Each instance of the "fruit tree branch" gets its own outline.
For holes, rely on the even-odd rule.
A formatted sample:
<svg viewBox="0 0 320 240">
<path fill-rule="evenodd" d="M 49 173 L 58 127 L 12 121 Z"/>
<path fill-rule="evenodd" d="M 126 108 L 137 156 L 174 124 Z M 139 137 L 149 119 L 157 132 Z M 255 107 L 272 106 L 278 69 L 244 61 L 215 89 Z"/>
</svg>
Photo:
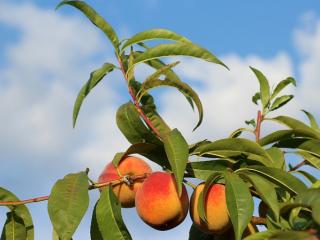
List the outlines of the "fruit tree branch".
<svg viewBox="0 0 320 240">
<path fill-rule="evenodd" d="M 256 127 L 254 131 L 256 140 L 256 142 L 258 142 L 260 138 L 261 126 L 261 124 L 263 120 L 263 116 L 260 110 L 259 109 L 257 116 L 257 120 Z"/>
<path fill-rule="evenodd" d="M 267 223 L 266 218 L 259 217 L 255 216 L 252 216 L 251 220 L 251 224 L 252 223 L 255 225 L 266 225 Z"/>
<path fill-rule="evenodd" d="M 307 163 L 306 160 L 304 160 L 295 166 L 291 168 L 289 172 L 292 172 L 297 170 L 301 167 L 305 165 Z"/>
</svg>

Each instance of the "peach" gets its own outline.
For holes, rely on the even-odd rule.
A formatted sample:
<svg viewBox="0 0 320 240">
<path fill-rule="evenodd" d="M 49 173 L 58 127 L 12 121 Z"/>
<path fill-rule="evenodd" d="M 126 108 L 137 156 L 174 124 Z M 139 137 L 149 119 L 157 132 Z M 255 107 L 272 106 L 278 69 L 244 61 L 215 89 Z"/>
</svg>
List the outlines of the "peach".
<svg viewBox="0 0 320 240">
<path fill-rule="evenodd" d="M 190 203 L 190 212 L 191 218 L 196 226 L 197 226 L 203 231 L 208 233 L 217 234 L 221 234 L 225 232 L 229 229 L 231 225 L 231 221 L 229 216 L 226 203 L 225 190 L 225 186 L 221 184 L 213 184 L 209 189 L 205 198 L 205 202 L 204 206 L 207 219 L 207 223 L 200 218 L 198 211 L 198 203 L 200 194 L 204 188 L 204 183 L 202 183 L 197 186 L 192 195 Z"/>
<path fill-rule="evenodd" d="M 114 166 L 112 162 L 107 165 L 102 172 L 98 179 L 99 183 L 110 181 L 118 180 L 122 177 L 128 175 L 130 176 L 135 175 L 141 175 L 145 173 L 150 174 L 152 171 L 148 164 L 143 160 L 137 157 L 132 156 L 128 156 L 120 161 L 119 165 L 117 170 L 115 166 Z M 115 194 L 122 207 L 126 208 L 135 207 L 135 196 L 137 191 L 141 186 L 144 180 L 145 179 L 137 179 L 130 185 L 124 183 L 120 183 L 113 186 L 113 191 Z"/>
<path fill-rule="evenodd" d="M 154 172 L 146 179 L 136 194 L 135 203 L 138 214 L 146 224 L 158 230 L 168 230 L 177 226 L 184 220 L 188 212 L 189 204 L 189 198 L 185 186 L 182 184 L 182 193 L 179 198 L 175 178 L 172 174 L 165 172 Z"/>
</svg>

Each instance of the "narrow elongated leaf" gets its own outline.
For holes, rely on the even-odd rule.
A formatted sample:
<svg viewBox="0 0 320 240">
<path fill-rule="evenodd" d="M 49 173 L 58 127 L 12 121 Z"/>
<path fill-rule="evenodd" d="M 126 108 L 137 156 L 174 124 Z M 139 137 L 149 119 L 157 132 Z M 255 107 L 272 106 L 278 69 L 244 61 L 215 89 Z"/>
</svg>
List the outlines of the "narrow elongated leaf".
<svg viewBox="0 0 320 240">
<path fill-rule="evenodd" d="M 224 160 L 214 160 L 210 161 L 203 161 L 187 163 L 186 170 L 191 176 L 202 180 L 207 180 L 207 178 L 211 175 L 216 172 L 223 172 L 229 167 L 231 167 L 232 163 L 228 161 Z"/>
<path fill-rule="evenodd" d="M 295 86 L 296 86 L 296 82 L 294 78 L 290 77 L 287 78 L 278 83 L 271 96 L 271 99 L 273 99 L 280 93 L 282 89 L 284 89 L 287 85 L 292 84 Z"/>
<path fill-rule="evenodd" d="M 10 210 L 14 210 L 14 214 L 23 220 L 23 222 L 27 232 L 27 240 L 33 240 L 34 238 L 34 228 L 32 218 L 30 213 L 28 209 L 25 205 L 20 205 L 16 206 L 7 206 Z M 19 201 L 18 197 L 9 191 L 5 189 L 0 187 L 0 201 L 2 202 L 6 202 Z"/>
<path fill-rule="evenodd" d="M 7 213 L 7 219 L 3 228 L 1 236 L 1 240 L 27 240 L 27 232 L 26 227 L 22 218 L 21 218 L 13 211 Z"/>
<path fill-rule="evenodd" d="M 198 46 L 194 44 L 182 43 L 173 43 L 171 44 L 161 44 L 149 49 L 135 58 L 135 64 L 136 64 L 154 59 L 171 56 L 188 56 L 202 59 L 206 61 L 211 62 L 222 65 L 223 66 L 227 68 L 227 66 L 215 56 L 207 50 Z"/>
<path fill-rule="evenodd" d="M 206 201 L 207 197 L 208 191 L 212 185 L 216 183 L 221 177 L 222 173 L 220 172 L 215 172 L 211 174 L 206 181 L 205 184 L 203 191 L 201 192 L 199 196 L 197 208 L 198 210 L 199 216 L 203 221 L 207 222 L 207 218 L 205 210 Z"/>
<path fill-rule="evenodd" d="M 312 175 L 309 173 L 305 171 L 299 170 L 298 171 L 294 171 L 293 173 L 297 173 L 303 176 L 312 183 L 313 183 L 317 182 L 317 178 Z"/>
<path fill-rule="evenodd" d="M 265 109 L 269 103 L 270 99 L 270 88 L 269 83 L 267 79 L 262 72 L 257 69 L 250 67 L 252 71 L 253 71 L 259 82 L 260 86 L 260 95 L 262 104 Z"/>
<path fill-rule="evenodd" d="M 320 159 L 319 155 L 318 157 L 311 154 L 305 151 L 297 151 L 296 153 L 301 156 L 311 165 L 318 169 L 320 169 Z"/>
<path fill-rule="evenodd" d="M 313 131 L 305 129 L 291 129 L 289 130 L 282 130 L 276 131 L 260 139 L 259 143 L 262 147 L 263 146 L 283 140 L 291 138 L 303 137 L 306 138 L 317 138 L 318 136 Z"/>
<path fill-rule="evenodd" d="M 135 144 L 135 143 L 144 142 L 148 142 L 157 144 L 161 144 L 161 142 L 146 126 L 141 119 L 139 114 L 132 102 L 128 102 L 128 103 L 122 105 L 118 110 L 116 114 L 116 121 L 117 125 L 120 130 L 130 143 Z"/>
<path fill-rule="evenodd" d="M 241 177 L 248 180 L 253 186 L 263 201 L 263 202 L 267 204 L 273 213 L 277 220 L 278 218 L 279 220 L 279 216 L 280 208 L 278 202 L 276 191 L 272 183 L 268 180 L 260 175 L 247 171 L 243 171 L 245 172 L 241 172 Z"/>
<path fill-rule="evenodd" d="M 273 159 L 274 163 L 273 167 L 283 170 L 287 170 L 285 169 L 286 167 L 284 153 L 281 149 L 273 147 L 270 148 L 266 150 L 270 157 Z"/>
<path fill-rule="evenodd" d="M 306 190 L 307 188 L 305 184 L 297 178 L 293 176 L 289 173 L 285 171 L 275 168 L 260 166 L 251 166 L 249 167 L 241 168 L 241 169 L 237 171 L 240 172 L 246 170 L 259 174 L 265 177 L 269 180 L 283 187 L 288 191 L 294 194 L 297 194 L 302 192 Z"/>
<path fill-rule="evenodd" d="M 199 127 L 203 119 L 203 109 L 201 101 L 197 93 L 187 84 L 183 82 L 179 81 L 175 81 L 170 78 L 166 78 L 162 80 L 155 78 L 149 78 L 142 84 L 141 88 L 142 92 L 141 96 L 150 89 L 162 86 L 169 86 L 177 88 L 183 95 L 188 97 L 192 99 L 196 105 L 198 110 L 199 116 L 199 120 L 197 124 L 194 129 L 194 130 L 198 127 Z"/>
<path fill-rule="evenodd" d="M 94 71 L 90 74 L 90 77 L 86 84 L 82 87 L 76 99 L 73 110 L 73 126 L 75 126 L 78 115 L 82 104 L 85 98 L 96 85 L 103 79 L 106 74 L 112 71 L 115 67 L 113 64 L 105 63 L 102 67 Z"/>
<path fill-rule="evenodd" d="M 121 51 L 122 52 L 128 47 L 134 44 L 138 43 L 152 40 L 161 39 L 171 40 L 184 43 L 192 43 L 190 40 L 172 31 L 165 29 L 150 29 L 152 30 L 148 30 L 141 32 L 138 33 L 126 41 L 123 45 Z"/>
<path fill-rule="evenodd" d="M 165 151 L 166 153 L 177 183 L 179 196 L 181 195 L 182 189 L 182 183 L 187 162 L 188 161 L 189 151 L 188 145 L 186 141 L 182 135 L 177 129 L 173 129 L 169 134 L 165 136 L 163 140 Z"/>
<path fill-rule="evenodd" d="M 226 172 L 225 176 L 226 186 L 226 198 L 227 206 L 232 224 L 234 229 L 235 237 L 236 240 L 240 240 L 245 229 L 250 221 L 253 214 L 254 209 L 254 205 L 253 200 L 247 185 L 236 173 Z"/>
<path fill-rule="evenodd" d="M 270 108 L 270 111 L 273 111 L 283 106 L 289 102 L 294 96 L 292 95 L 283 95 L 283 96 L 276 98 L 272 104 Z"/>
<path fill-rule="evenodd" d="M 64 5 L 70 5 L 78 9 L 96 26 L 100 29 L 101 29 L 111 42 L 115 49 L 118 49 L 119 43 L 118 37 L 117 36 L 114 30 L 110 24 L 106 22 L 104 18 L 99 15 L 95 10 L 83 1 L 73 0 L 64 0 L 55 8 L 57 9 Z"/>
<path fill-rule="evenodd" d="M 245 238 L 244 240 L 289 240 L 287 239 L 294 240 L 307 240 L 305 239 L 312 240 L 316 240 L 317 238 L 308 233 L 304 231 L 291 231 L 273 230 L 267 230 L 269 231 L 260 232 L 253 235 L 251 235 Z"/>
<path fill-rule="evenodd" d="M 126 152 L 117 153 L 114 158 L 112 163 L 116 166 L 117 166 L 120 160 L 125 156 L 132 154 L 139 154 L 158 164 L 163 167 L 168 168 L 166 169 L 171 169 L 171 167 L 167 158 L 165 150 L 163 145 L 158 145 L 150 143 L 138 143 L 131 145 L 126 151 Z"/>
<path fill-rule="evenodd" d="M 132 239 L 122 219 L 121 211 L 121 207 L 119 203 L 110 186 L 107 186 L 102 192 L 93 212 L 91 228 L 91 239 L 112 240 L 130 240 Z"/>
<path fill-rule="evenodd" d="M 309 112 L 305 110 L 302 110 L 307 116 L 309 120 L 310 124 L 313 129 L 318 129 L 319 131 L 319 126 L 314 116 Z"/>
<path fill-rule="evenodd" d="M 248 156 L 249 159 L 253 160 L 258 161 L 267 166 L 272 166 L 273 160 L 268 154 L 261 146 L 254 142 L 243 138 L 226 138 L 228 139 L 223 139 L 201 146 L 197 150 L 202 155 L 215 155 L 223 154 L 222 150 L 227 152 L 225 153 L 230 153 L 235 155 L 239 155 L 243 154 Z M 226 157 L 228 157 L 231 155 L 227 154 Z"/>
<path fill-rule="evenodd" d="M 48 210 L 49 216 L 53 225 L 54 229 L 62 240 L 70 240 L 72 236 L 77 228 L 85 213 L 88 207 L 89 203 L 88 187 L 89 185 L 87 176 L 85 172 L 81 172 L 79 173 L 66 175 L 64 178 L 57 181 L 52 189 L 48 202 Z"/>
<path fill-rule="evenodd" d="M 58 235 L 54 230 L 53 228 L 52 235 L 52 240 L 59 240 L 59 236 Z"/>
<path fill-rule="evenodd" d="M 280 148 L 291 148 L 304 151 L 305 152 L 312 154 L 320 158 L 320 140 L 316 139 L 289 139 L 280 141 L 277 144 L 273 145 Z"/>
</svg>

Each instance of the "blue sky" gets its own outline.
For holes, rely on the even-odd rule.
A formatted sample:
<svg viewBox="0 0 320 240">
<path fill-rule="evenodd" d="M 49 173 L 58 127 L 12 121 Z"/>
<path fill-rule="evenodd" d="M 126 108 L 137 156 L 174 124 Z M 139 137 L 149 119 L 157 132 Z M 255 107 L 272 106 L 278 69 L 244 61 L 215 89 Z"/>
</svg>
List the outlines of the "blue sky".
<svg viewBox="0 0 320 240">
<path fill-rule="evenodd" d="M 114 118 L 117 107 L 129 99 L 124 90 L 125 85 L 119 74 L 113 73 L 88 98 L 81 111 L 77 128 L 71 128 L 71 111 L 77 92 L 89 76 L 90 71 L 100 66 L 105 61 L 113 61 L 112 49 L 102 34 L 83 17 L 81 13 L 68 6 L 54 12 L 58 1 L 22 0 L 5 0 L 0 2 L 0 149 L 1 154 L 0 185 L 13 191 L 23 199 L 47 194 L 55 181 L 70 172 L 77 172 L 90 166 L 92 178 L 96 178 L 105 164 L 112 159 L 115 152 L 122 151 L 129 145 L 116 128 Z M 205 114 L 203 125 L 194 133 L 190 132 L 197 120 L 196 114 L 191 111 L 183 98 L 173 90 L 160 91 L 157 101 L 161 109 L 161 113 L 172 127 L 178 127 L 190 142 L 206 138 L 215 139 L 228 136 L 231 131 L 243 125 L 244 120 L 253 118 L 257 109 L 249 100 L 259 87 L 248 67 L 252 65 L 262 70 L 274 83 L 292 74 L 298 81 L 298 89 L 288 89 L 297 96 L 281 113 L 292 115 L 305 120 L 299 109 L 306 109 L 319 118 L 320 58 L 320 4 L 317 0 L 303 1 L 202 1 L 188 0 L 184 1 L 162 0 L 122 0 L 116 1 L 92 0 L 88 2 L 96 7 L 114 27 L 121 37 L 128 37 L 137 32 L 152 28 L 166 28 L 176 31 L 210 50 L 218 56 L 231 68 L 230 72 L 218 66 L 187 58 L 177 68 L 183 79 L 196 88 L 203 102 Z M 124 211 L 125 220 L 135 240 L 151 236 L 155 239 L 185 239 L 191 223 L 189 216 L 177 229 L 166 232 L 158 232 L 144 225 L 135 214 L 135 210 Z M 46 211 L 46 203 L 30 205 L 36 228 L 36 239 L 48 239 L 51 233 L 51 227 Z M 90 216 L 88 212 L 74 239 L 88 239 Z M 150 70 L 139 67 L 137 74 L 142 79 Z M 5 208 L 0 208 L 0 224 L 4 222 Z M 277 126 L 265 124 L 264 134 Z M 98 193 L 92 193 L 92 205 Z"/>
</svg>

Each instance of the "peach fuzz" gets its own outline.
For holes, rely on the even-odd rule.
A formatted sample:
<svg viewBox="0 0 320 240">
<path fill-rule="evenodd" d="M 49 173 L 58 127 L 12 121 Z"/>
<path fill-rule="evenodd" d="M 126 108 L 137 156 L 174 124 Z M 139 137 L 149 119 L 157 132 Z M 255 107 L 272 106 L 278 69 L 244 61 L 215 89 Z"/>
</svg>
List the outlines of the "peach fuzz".
<svg viewBox="0 0 320 240">
<path fill-rule="evenodd" d="M 107 165 L 102 172 L 98 179 L 99 183 L 117 180 L 126 175 L 141 175 L 147 173 L 151 173 L 152 171 L 148 164 L 143 160 L 137 157 L 130 156 L 121 160 L 118 166 L 118 172 L 112 162 Z M 145 179 L 136 179 L 133 184 L 129 186 L 128 184 L 124 183 L 117 184 L 113 186 L 113 191 L 115 194 L 122 207 L 126 208 L 135 207 L 135 196 L 137 191 L 141 186 L 144 180 Z"/>
<path fill-rule="evenodd" d="M 204 183 L 200 183 L 196 188 L 193 193 L 191 198 L 190 209 L 190 214 L 191 218 L 197 227 L 198 226 L 201 230 L 210 233 L 217 234 L 221 234 L 228 230 L 231 225 L 231 221 L 229 217 L 226 203 L 225 190 L 225 186 L 221 184 L 213 184 L 209 189 L 205 198 L 205 204 L 204 206 L 207 219 L 207 223 L 202 220 L 199 215 L 198 210 L 198 203 L 200 194 L 204 188 Z"/>
<path fill-rule="evenodd" d="M 188 195 L 186 189 L 184 185 L 182 185 L 182 193 L 180 197 L 178 195 L 176 182 L 174 177 L 172 174 L 164 172 L 154 172 L 145 180 L 141 188 L 137 191 L 136 196 L 135 203 L 138 214 L 146 224 L 158 230 L 167 230 L 175 227 L 181 223 L 185 218 L 188 212 L 189 204 L 189 200 Z"/>
</svg>

